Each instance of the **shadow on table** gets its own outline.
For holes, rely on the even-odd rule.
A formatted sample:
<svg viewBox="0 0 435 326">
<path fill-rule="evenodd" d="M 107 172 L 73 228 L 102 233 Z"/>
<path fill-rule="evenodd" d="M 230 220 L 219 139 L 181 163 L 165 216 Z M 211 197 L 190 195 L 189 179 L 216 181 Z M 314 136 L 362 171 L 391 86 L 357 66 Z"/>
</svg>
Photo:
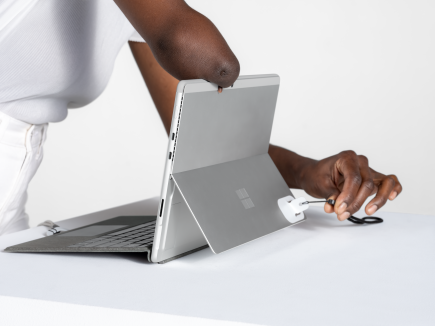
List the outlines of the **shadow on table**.
<svg viewBox="0 0 435 326">
<path fill-rule="evenodd" d="M 315 210 L 310 210 L 307 214 L 307 219 L 305 222 L 298 224 L 293 227 L 308 230 L 317 230 L 322 228 L 353 227 L 366 227 L 370 225 L 362 225 L 356 224 L 349 221 L 339 221 L 335 213 L 329 214 L 323 212 L 323 209 L 318 208 Z"/>
</svg>

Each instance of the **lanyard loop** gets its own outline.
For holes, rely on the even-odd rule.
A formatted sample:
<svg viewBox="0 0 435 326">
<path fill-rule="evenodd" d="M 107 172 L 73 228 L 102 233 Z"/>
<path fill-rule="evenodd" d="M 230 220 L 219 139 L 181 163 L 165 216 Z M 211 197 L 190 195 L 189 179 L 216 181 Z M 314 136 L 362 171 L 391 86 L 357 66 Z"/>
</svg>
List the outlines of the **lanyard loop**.
<svg viewBox="0 0 435 326">
<path fill-rule="evenodd" d="M 378 217 L 370 216 L 368 216 L 363 218 L 359 218 L 352 216 L 350 216 L 347 220 L 353 223 L 358 224 L 373 224 L 382 223 L 383 219 Z M 331 199 L 327 200 L 315 201 L 307 201 L 301 204 L 320 203 L 324 203 L 326 202 L 333 206 L 335 205 L 335 200 Z"/>
</svg>

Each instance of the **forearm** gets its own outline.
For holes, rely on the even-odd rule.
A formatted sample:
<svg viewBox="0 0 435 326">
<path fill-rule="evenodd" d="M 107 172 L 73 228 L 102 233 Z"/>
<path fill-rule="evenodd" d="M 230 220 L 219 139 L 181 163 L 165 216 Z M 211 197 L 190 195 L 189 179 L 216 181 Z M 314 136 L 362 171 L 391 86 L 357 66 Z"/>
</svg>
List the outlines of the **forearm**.
<svg viewBox="0 0 435 326">
<path fill-rule="evenodd" d="M 209 19 L 192 9 L 182 0 L 114 0 L 132 24 L 146 41 L 159 64 L 169 73 L 179 80 L 188 79 L 205 79 L 223 87 L 231 86 L 237 78 L 240 70 L 239 62 L 218 30 Z"/>
<path fill-rule="evenodd" d="M 303 181 L 304 175 L 307 171 L 310 166 L 314 165 L 318 161 L 305 157 L 301 156 L 293 152 L 283 148 L 270 144 L 269 149 L 269 154 L 272 159 L 286 182 L 289 188 L 299 189 L 303 189 Z"/>
<path fill-rule="evenodd" d="M 177 85 L 179 81 L 166 72 L 158 63 L 154 57 L 147 43 L 129 42 L 130 48 L 145 82 L 168 135 L 170 129 Z"/>
</svg>

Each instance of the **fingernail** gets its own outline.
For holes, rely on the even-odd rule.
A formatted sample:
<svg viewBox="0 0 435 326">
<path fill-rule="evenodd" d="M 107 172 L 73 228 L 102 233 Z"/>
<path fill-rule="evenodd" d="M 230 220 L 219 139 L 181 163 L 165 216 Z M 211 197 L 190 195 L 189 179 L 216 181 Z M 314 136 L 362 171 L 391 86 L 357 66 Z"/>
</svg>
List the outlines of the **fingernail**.
<svg viewBox="0 0 435 326">
<path fill-rule="evenodd" d="M 346 210 L 347 206 L 347 204 L 343 202 L 339 207 L 338 210 L 338 214 L 340 214 Z"/>
<path fill-rule="evenodd" d="M 390 198 L 388 199 L 393 200 L 397 197 L 397 192 L 395 191 L 390 194 Z"/>
<path fill-rule="evenodd" d="M 338 217 L 340 221 L 341 221 L 345 220 L 350 217 L 350 213 L 349 212 L 345 212 L 342 214 L 338 216 L 340 217 Z"/>
<path fill-rule="evenodd" d="M 376 205 L 372 205 L 367 211 L 369 215 L 371 215 L 375 213 L 378 209 L 378 206 Z"/>
</svg>

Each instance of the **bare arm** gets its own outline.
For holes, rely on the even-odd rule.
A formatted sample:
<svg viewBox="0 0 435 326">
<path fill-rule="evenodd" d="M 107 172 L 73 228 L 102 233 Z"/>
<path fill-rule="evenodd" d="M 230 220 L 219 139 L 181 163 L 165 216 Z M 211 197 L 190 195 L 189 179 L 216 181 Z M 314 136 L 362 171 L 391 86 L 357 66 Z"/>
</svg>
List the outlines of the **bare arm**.
<svg viewBox="0 0 435 326">
<path fill-rule="evenodd" d="M 218 30 L 210 20 L 190 7 L 182 0 L 114 0 L 132 24 L 145 40 L 157 61 L 167 72 L 179 80 L 186 79 L 205 79 L 223 87 L 231 86 L 238 77 L 240 70 L 239 62 Z"/>
<path fill-rule="evenodd" d="M 393 200 L 402 192 L 402 187 L 396 175 L 385 175 L 378 172 L 369 167 L 369 163 L 367 158 L 352 151 L 345 151 L 319 161 L 304 157 L 281 147 L 270 145 L 269 154 L 289 187 L 303 189 L 312 196 L 319 198 L 332 199 L 336 200 L 336 205 L 325 204 L 325 212 L 330 213 L 335 212 L 340 220 L 345 220 L 361 208 L 365 200 L 371 195 L 377 194 L 367 205 L 365 209 L 367 214 L 372 215 L 389 200 Z M 169 132 L 176 89 L 178 81 L 159 66 L 147 44 L 130 42 L 130 46 L 162 120 L 167 132 Z"/>
<path fill-rule="evenodd" d="M 179 81 L 163 69 L 156 60 L 148 44 L 136 42 L 129 42 L 130 47 L 137 64 L 145 82 L 162 121 L 165 129 L 168 134 L 170 129 L 177 85 Z"/>
</svg>

